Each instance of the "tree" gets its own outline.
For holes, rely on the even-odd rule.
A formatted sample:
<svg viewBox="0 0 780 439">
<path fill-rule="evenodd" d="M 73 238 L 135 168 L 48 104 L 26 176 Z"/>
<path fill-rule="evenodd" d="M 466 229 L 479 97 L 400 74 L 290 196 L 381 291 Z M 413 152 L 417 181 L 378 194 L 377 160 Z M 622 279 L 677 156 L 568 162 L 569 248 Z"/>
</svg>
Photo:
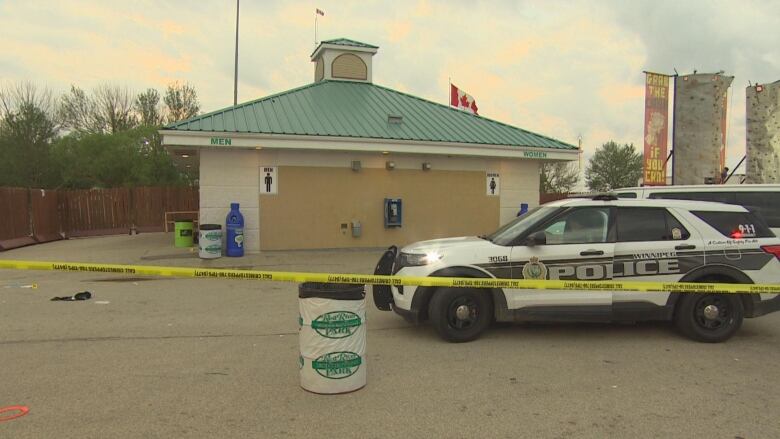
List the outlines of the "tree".
<svg viewBox="0 0 780 439">
<path fill-rule="evenodd" d="M 553 162 L 551 163 L 543 163 L 540 168 L 540 192 L 545 193 L 569 193 L 579 181 L 579 169 L 576 164 L 569 162 Z"/>
<path fill-rule="evenodd" d="M 596 150 L 595 154 L 590 160 L 585 172 L 585 176 L 588 188 L 593 191 L 606 191 L 623 187 L 635 186 L 642 175 L 642 155 L 637 152 L 633 144 L 627 144 L 619 145 L 613 141 L 609 141 Z"/>
<path fill-rule="evenodd" d="M 175 82 L 168 86 L 164 97 L 164 101 L 167 107 L 167 122 L 171 123 L 191 118 L 199 113 L 200 107 L 195 89 L 187 83 L 183 84 Z"/>
<path fill-rule="evenodd" d="M 149 88 L 144 92 L 139 94 L 136 98 L 134 105 L 134 109 L 142 126 L 157 126 L 162 125 L 164 119 L 160 105 L 160 95 L 155 89 Z"/>
<path fill-rule="evenodd" d="M 94 96 L 98 117 L 103 121 L 104 127 L 104 132 L 116 133 L 131 129 L 137 126 L 137 120 L 133 111 L 133 106 L 134 100 L 131 93 L 126 87 L 122 87 L 115 85 L 102 84 L 95 89 Z"/>
<path fill-rule="evenodd" d="M 97 86 L 92 95 L 87 95 L 83 90 L 72 84 L 70 92 L 61 98 L 60 113 L 66 128 L 81 134 L 104 133 L 115 133 L 134 128 L 137 124 L 137 119 L 133 111 L 134 100 L 127 88 L 105 84 Z"/>
<path fill-rule="evenodd" d="M 0 90 L 0 185 L 45 187 L 55 181 L 58 168 L 56 161 L 52 160 L 50 152 L 52 143 L 57 137 L 60 129 L 57 117 L 56 102 L 52 97 L 51 92 L 46 89 L 40 90 L 33 84 L 28 82 L 14 85 Z"/>
<path fill-rule="evenodd" d="M 70 92 L 62 96 L 60 106 L 60 112 L 63 123 L 67 129 L 80 133 L 94 133 L 103 132 L 103 125 L 102 120 L 98 117 L 98 113 L 94 100 L 90 97 L 81 89 L 75 85 L 71 85 Z"/>
<path fill-rule="evenodd" d="M 150 148 L 145 144 L 156 135 L 157 127 L 139 127 L 134 129 L 111 134 L 107 133 L 78 134 L 74 133 L 64 137 L 56 146 L 56 156 L 58 160 L 69 165 L 62 170 L 62 186 L 71 188 L 120 187 L 154 185 L 177 185 L 187 183 L 186 176 L 176 168 L 167 152 L 161 149 Z"/>
</svg>

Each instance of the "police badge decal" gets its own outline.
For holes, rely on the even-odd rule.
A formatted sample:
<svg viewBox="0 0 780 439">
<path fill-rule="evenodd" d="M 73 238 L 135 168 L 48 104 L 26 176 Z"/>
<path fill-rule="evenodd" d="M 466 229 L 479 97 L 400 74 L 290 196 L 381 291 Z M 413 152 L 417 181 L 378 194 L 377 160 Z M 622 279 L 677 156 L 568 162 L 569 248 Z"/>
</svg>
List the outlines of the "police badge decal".
<svg viewBox="0 0 780 439">
<path fill-rule="evenodd" d="M 539 258 L 534 256 L 530 258 L 529 262 L 524 265 L 522 270 L 522 274 L 524 279 L 547 279 L 547 267 L 543 263 L 539 261 Z"/>
</svg>

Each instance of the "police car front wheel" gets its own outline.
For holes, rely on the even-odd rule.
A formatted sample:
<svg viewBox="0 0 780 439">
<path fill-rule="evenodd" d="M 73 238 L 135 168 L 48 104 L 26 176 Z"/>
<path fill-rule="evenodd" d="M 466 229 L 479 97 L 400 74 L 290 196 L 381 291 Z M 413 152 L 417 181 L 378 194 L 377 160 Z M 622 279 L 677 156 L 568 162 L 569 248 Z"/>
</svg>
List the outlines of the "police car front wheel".
<svg viewBox="0 0 780 439">
<path fill-rule="evenodd" d="M 476 339 L 489 326 L 492 319 L 493 306 L 489 290 L 454 288 L 446 288 L 437 290 L 429 304 L 429 317 L 438 334 L 444 339 L 451 342 L 466 342 Z"/>
<path fill-rule="evenodd" d="M 743 319 L 743 307 L 739 298 L 735 295 L 690 293 L 680 298 L 675 314 L 675 324 L 682 334 L 697 341 L 713 343 L 725 341 L 735 334 L 741 326 Z"/>
</svg>

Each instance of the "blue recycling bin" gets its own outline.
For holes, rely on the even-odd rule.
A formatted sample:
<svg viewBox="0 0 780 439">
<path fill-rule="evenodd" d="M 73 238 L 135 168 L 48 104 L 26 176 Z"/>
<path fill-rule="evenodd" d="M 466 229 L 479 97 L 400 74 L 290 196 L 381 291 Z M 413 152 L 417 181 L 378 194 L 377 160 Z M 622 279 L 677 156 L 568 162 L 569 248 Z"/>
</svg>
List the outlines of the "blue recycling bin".
<svg viewBox="0 0 780 439">
<path fill-rule="evenodd" d="M 239 203 L 231 203 L 231 209 L 226 218 L 226 256 L 231 257 L 240 257 L 244 255 L 244 219 L 239 209 Z"/>
</svg>

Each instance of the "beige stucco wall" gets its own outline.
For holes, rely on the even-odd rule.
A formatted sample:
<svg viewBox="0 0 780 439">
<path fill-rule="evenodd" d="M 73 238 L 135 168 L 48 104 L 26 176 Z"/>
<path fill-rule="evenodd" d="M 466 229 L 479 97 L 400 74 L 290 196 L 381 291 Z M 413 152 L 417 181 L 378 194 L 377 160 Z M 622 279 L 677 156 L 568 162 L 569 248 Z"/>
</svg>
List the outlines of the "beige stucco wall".
<svg viewBox="0 0 780 439">
<path fill-rule="evenodd" d="M 279 195 L 260 195 L 261 248 L 269 250 L 319 248 L 382 247 L 394 244 L 403 245 L 420 240 L 452 236 L 485 234 L 495 230 L 498 225 L 498 197 L 487 197 L 484 190 L 484 173 L 479 171 L 429 171 L 402 169 L 361 169 L 358 173 L 346 167 L 302 167 L 284 166 L 278 169 Z M 398 228 L 384 228 L 383 203 L 384 198 L 402 198 L 403 227 Z M 342 224 L 350 225 L 355 220 L 363 225 L 360 238 L 351 237 L 351 227 L 342 228 Z"/>
<path fill-rule="evenodd" d="M 223 224 L 231 200 L 240 202 L 246 225 L 246 249 L 250 252 L 275 249 L 355 247 L 377 247 L 445 236 L 486 233 L 515 217 L 522 203 L 528 203 L 530 208 L 539 204 L 538 160 L 499 159 L 434 155 L 361 152 L 282 150 L 228 150 L 202 149 L 201 154 L 201 221 Z M 382 205 L 384 197 L 404 199 L 404 226 L 400 229 L 383 229 Z M 278 195 L 259 195 L 259 169 L 263 166 L 278 166 Z M 485 172 L 489 172 L 500 172 L 500 197 L 486 196 Z M 360 220 L 363 230 L 362 238 L 351 238 L 351 227 L 343 236 L 339 225 Z M 360 160 L 362 168 L 359 172 L 351 171 L 352 160 Z M 431 163 L 432 171 L 422 171 L 422 162 Z M 395 170 L 386 170 L 386 161 L 395 162 Z"/>
</svg>

